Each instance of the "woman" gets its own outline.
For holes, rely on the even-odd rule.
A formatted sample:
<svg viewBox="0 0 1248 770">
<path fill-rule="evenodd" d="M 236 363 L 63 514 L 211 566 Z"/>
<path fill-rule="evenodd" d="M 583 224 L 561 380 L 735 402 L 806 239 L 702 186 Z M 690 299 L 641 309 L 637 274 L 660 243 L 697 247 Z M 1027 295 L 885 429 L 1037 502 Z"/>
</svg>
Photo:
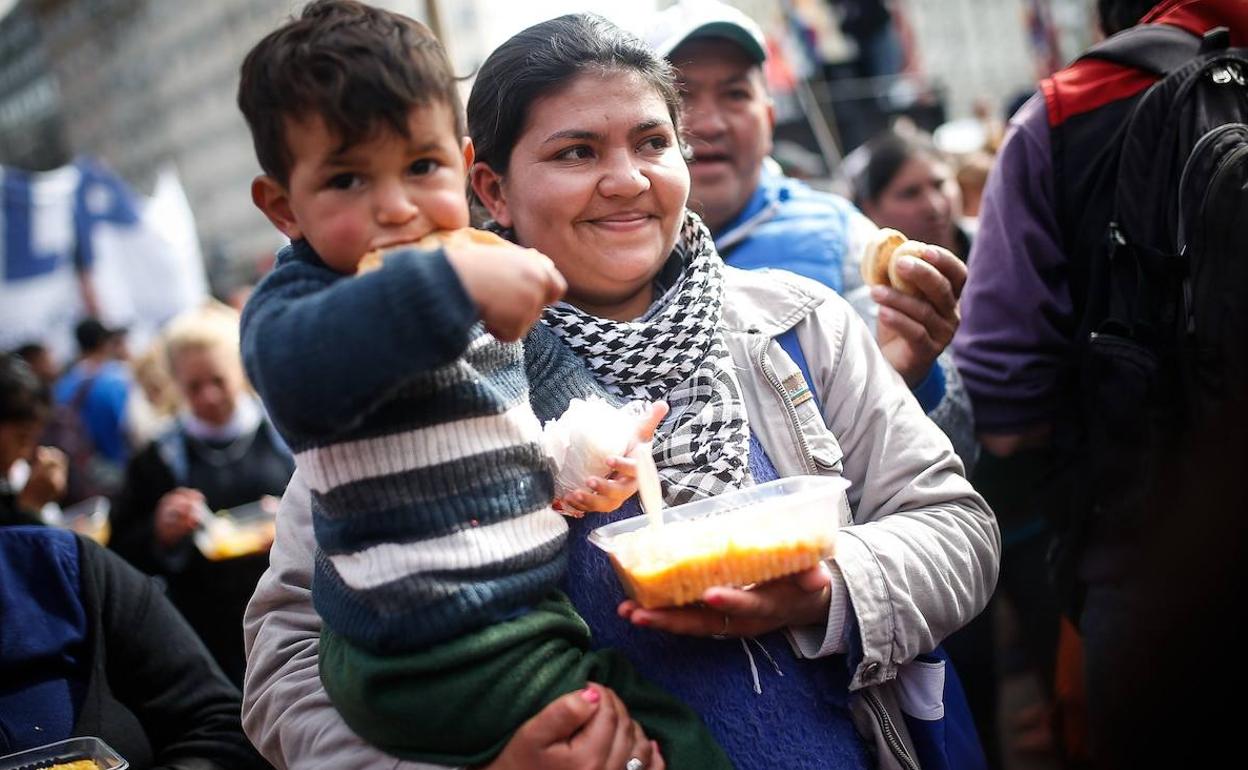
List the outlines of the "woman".
<svg viewBox="0 0 1248 770">
<path fill-rule="evenodd" d="M 125 485 L 114 507 L 111 546 L 139 568 L 168 580 L 170 597 L 202 638 L 229 678 L 241 685 L 244 666 L 241 627 L 242 613 L 257 581 L 267 565 L 266 552 L 210 562 L 194 545 L 192 535 L 212 512 L 255 502 L 266 496 L 282 494 L 293 469 L 293 460 L 246 386 L 238 350 L 238 315 L 233 309 L 213 305 L 176 317 L 165 332 L 171 374 L 184 404 L 173 426 L 129 462 Z"/>
<path fill-rule="evenodd" d="M 66 491 L 68 462 L 63 452 L 52 447 L 38 446 L 38 439 L 43 432 L 51 410 L 49 389 L 28 363 L 18 354 L 0 354 L 0 525 L 42 524 L 41 510 L 49 503 L 58 501 Z"/>
<path fill-rule="evenodd" d="M 970 237 L 962 226 L 962 200 L 953 165 L 926 135 L 886 131 L 868 142 L 864 151 L 867 155 L 866 165 L 855 180 L 855 202 L 877 226 L 897 229 L 910 238 L 944 247 L 965 261 L 969 253 Z"/>
<path fill-rule="evenodd" d="M 469 126 L 477 155 L 472 189 L 503 233 L 550 256 L 568 281 L 567 301 L 549 309 L 544 320 L 607 387 L 627 397 L 665 398 L 673 407 L 654 444 L 667 502 L 678 503 L 784 475 L 841 474 L 855 482 L 848 497 L 857 515 L 839 534 L 837 558 L 821 568 L 750 590 L 711 589 L 700 607 L 648 612 L 626 601 L 605 558 L 584 542 L 589 529 L 637 511 L 633 501 L 617 512 L 574 522 L 565 587 L 601 645 L 621 649 L 640 671 L 691 704 L 739 767 L 869 767 L 874 748 L 883 767 L 898 767 L 913 757 L 896 739 L 906 731 L 885 682 L 980 610 L 995 582 L 998 536 L 991 513 L 965 480 L 948 442 L 920 410 L 851 309 L 823 287 L 784 273 L 749 273 L 723 267 L 701 222 L 684 211 L 689 181 L 677 134 L 678 99 L 668 68 L 639 42 L 598 17 L 575 14 L 534 26 L 506 42 L 483 64 L 469 102 Z M 364 752 L 331 711 L 315 679 L 317 619 L 306 596 L 313 556 L 306 486 L 297 474 L 285 501 L 269 574 L 262 580 L 246 621 L 250 659 L 243 720 L 254 742 L 278 765 L 363 767 L 385 759 Z M 490 767 L 647 767 L 639 754 L 625 764 L 604 764 L 603 757 L 626 736 L 594 746 L 580 736 L 558 701 L 525 724 Z M 773 338 L 792 329 L 796 334 L 822 403 L 806 397 L 800 369 Z M 860 738 L 850 722 L 861 717 L 870 737 Z"/>
</svg>

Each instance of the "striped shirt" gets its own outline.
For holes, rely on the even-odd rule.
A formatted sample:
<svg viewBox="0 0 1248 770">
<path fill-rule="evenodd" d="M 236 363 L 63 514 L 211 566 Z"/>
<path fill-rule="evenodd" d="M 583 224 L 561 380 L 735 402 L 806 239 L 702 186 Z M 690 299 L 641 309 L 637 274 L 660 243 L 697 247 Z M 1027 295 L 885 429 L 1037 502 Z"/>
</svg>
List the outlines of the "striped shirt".
<svg viewBox="0 0 1248 770">
<path fill-rule="evenodd" d="M 551 468 L 541 443 L 541 426 L 530 405 L 523 344 L 500 342 L 486 332 L 442 252 L 409 251 L 390 256 L 382 270 L 349 279 L 326 268 L 304 242 L 280 254 L 278 268 L 257 287 L 244 313 L 243 352 L 247 369 L 311 489 L 317 552 L 313 586 L 313 602 L 327 625 L 355 645 L 380 654 L 413 651 L 519 613 L 555 587 L 565 568 L 566 521 L 549 507 L 554 494 Z"/>
</svg>

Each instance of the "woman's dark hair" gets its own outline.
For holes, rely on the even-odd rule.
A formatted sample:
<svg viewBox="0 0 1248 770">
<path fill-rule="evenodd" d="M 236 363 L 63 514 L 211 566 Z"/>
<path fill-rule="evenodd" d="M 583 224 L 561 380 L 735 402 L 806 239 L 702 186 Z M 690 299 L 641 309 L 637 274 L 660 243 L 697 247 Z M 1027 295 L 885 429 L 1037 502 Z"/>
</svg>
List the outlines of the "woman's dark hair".
<svg viewBox="0 0 1248 770">
<path fill-rule="evenodd" d="M 237 102 L 250 128 L 258 161 L 264 172 L 286 185 L 293 158 L 286 143 L 284 120 L 318 115 L 345 148 L 365 140 L 382 125 L 406 137 L 409 113 L 413 107 L 442 103 L 452 111 L 457 139 L 465 133 L 457 80 L 442 45 L 425 25 L 410 18 L 352 0 L 318 0 L 306 6 L 300 16 L 266 36 L 248 54 L 242 65 Z"/>
<path fill-rule="evenodd" d="M 943 161 L 947 159 L 926 134 L 901 134 L 890 130 L 873 137 L 864 148 L 868 160 L 853 182 L 855 203 L 860 207 L 866 203 L 876 201 L 906 162 L 914 156 L 920 155 Z"/>
<path fill-rule="evenodd" d="M 0 423 L 20 423 L 43 418 L 50 408 L 50 397 L 47 389 L 26 361 L 14 354 L 2 353 L 0 357 Z"/>
<path fill-rule="evenodd" d="M 1154 6 L 1158 4 L 1159 0 L 1097 0 L 1097 12 L 1102 31 L 1108 36 L 1136 25 Z"/>
<path fill-rule="evenodd" d="M 652 51 L 644 42 L 597 14 L 568 14 L 530 27 L 501 44 L 482 64 L 468 101 L 468 130 L 474 145 L 476 159 L 500 174 L 506 173 L 514 146 L 526 126 L 529 107 L 535 100 L 561 90 L 577 75 L 587 71 L 636 73 L 652 85 L 665 102 L 678 136 L 680 100 L 671 65 Z"/>
</svg>

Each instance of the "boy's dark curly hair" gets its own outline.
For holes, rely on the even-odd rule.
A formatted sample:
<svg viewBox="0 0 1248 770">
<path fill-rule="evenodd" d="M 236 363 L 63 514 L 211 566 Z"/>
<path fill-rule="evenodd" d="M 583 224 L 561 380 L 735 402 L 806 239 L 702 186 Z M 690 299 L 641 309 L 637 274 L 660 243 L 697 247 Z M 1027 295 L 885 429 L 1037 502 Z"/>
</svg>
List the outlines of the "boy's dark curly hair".
<svg viewBox="0 0 1248 770">
<path fill-rule="evenodd" d="M 318 0 L 306 6 L 300 16 L 264 37 L 248 54 L 241 67 L 238 104 L 250 127 L 259 164 L 266 173 L 286 185 L 293 160 L 285 140 L 285 120 L 319 116 L 345 148 L 368 139 L 378 128 L 389 128 L 406 137 L 410 109 L 441 102 L 452 110 L 459 137 L 466 133 L 458 85 L 444 48 L 427 27 L 416 20 L 352 0 Z"/>
</svg>

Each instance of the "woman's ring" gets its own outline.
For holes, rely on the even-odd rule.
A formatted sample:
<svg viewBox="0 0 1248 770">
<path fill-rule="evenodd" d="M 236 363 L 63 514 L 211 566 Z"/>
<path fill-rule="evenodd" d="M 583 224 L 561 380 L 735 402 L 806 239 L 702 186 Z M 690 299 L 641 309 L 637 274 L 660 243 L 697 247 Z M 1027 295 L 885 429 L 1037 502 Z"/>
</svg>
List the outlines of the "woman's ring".
<svg viewBox="0 0 1248 770">
<path fill-rule="evenodd" d="M 723 627 L 720 633 L 712 634 L 713 639 L 721 640 L 729 638 L 727 636 L 729 628 L 730 617 L 725 613 L 723 616 Z"/>
<path fill-rule="evenodd" d="M 627 762 L 625 766 L 625 770 L 644 770 L 645 765 L 641 759 L 636 757 L 632 757 Z"/>
</svg>

